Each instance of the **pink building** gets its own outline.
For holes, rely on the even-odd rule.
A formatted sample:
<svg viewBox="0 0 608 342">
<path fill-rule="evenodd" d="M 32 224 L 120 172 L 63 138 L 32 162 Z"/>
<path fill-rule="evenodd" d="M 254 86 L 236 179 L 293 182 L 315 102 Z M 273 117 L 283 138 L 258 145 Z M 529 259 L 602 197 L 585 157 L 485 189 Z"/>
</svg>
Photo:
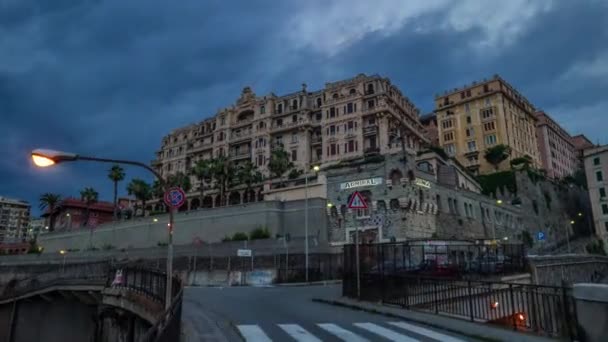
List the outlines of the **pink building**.
<svg viewBox="0 0 608 342">
<path fill-rule="evenodd" d="M 541 160 L 543 167 L 547 172 L 547 176 L 554 179 L 559 179 L 573 174 L 578 168 L 576 149 L 571 140 L 571 136 L 557 123 L 547 114 L 541 111 L 535 113 L 538 120 L 536 126 L 538 146 L 540 152 Z"/>
</svg>

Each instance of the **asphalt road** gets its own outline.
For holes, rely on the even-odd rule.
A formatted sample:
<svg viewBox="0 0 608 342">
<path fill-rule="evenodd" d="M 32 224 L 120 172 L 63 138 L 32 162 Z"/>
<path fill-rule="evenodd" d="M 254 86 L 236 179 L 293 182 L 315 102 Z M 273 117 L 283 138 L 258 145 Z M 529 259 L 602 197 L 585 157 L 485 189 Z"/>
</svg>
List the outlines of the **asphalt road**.
<svg viewBox="0 0 608 342">
<path fill-rule="evenodd" d="M 333 296 L 339 296 L 341 289 L 339 285 L 329 286 L 280 287 L 187 288 L 185 292 L 183 314 L 182 318 L 188 337 L 188 341 L 240 341 L 244 339 L 251 342 L 290 341 L 312 342 L 325 341 L 347 341 L 351 342 L 376 341 L 397 341 L 401 342 L 426 341 L 443 341 L 448 342 L 471 341 L 469 338 L 380 315 L 314 302 L 312 298 L 327 298 Z"/>
</svg>

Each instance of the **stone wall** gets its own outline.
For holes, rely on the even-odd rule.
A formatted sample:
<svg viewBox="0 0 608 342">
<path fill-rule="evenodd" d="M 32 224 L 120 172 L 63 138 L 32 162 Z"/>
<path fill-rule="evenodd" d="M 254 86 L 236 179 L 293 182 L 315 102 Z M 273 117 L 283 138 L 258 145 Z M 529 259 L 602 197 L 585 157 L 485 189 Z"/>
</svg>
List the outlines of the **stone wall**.
<svg viewBox="0 0 608 342">
<path fill-rule="evenodd" d="M 531 271 L 534 283 L 542 285 L 558 286 L 565 285 L 571 286 L 576 283 L 590 283 L 603 282 L 608 275 L 608 257 L 585 255 L 569 255 L 541 256 L 529 257 Z"/>
<path fill-rule="evenodd" d="M 227 236 L 231 236 L 235 233 L 240 232 L 248 233 L 258 227 L 267 227 L 273 237 L 278 234 L 290 234 L 292 238 L 304 237 L 304 201 L 293 201 L 289 202 L 275 201 L 265 201 L 239 205 L 209 209 L 203 209 L 175 214 L 173 242 L 177 245 L 184 245 L 191 244 L 198 239 L 207 242 L 216 242 Z M 91 245 L 101 249 L 105 246 L 111 246 L 116 249 L 153 247 L 167 242 L 167 231 L 168 215 L 159 215 L 152 217 L 145 217 L 122 222 L 105 224 L 97 227 L 92 231 L 84 229 L 79 231 L 62 233 L 51 233 L 39 236 L 39 243 L 44 249 L 45 253 L 71 249 L 85 250 Z M 309 201 L 309 236 L 315 236 L 320 243 L 327 241 L 325 206 L 326 200 L 312 197 Z"/>
</svg>

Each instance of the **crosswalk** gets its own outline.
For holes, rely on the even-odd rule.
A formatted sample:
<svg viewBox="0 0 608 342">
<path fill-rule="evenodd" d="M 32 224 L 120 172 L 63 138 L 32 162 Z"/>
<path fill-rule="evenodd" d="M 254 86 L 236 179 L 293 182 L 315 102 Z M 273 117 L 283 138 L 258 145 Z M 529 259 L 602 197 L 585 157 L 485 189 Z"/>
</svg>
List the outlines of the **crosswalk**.
<svg viewBox="0 0 608 342">
<path fill-rule="evenodd" d="M 465 340 L 416 325 L 404 322 L 388 322 L 378 323 L 362 322 L 360 323 L 349 323 L 340 325 L 332 323 L 319 323 L 304 327 L 298 324 L 280 324 L 264 326 L 271 332 L 265 332 L 263 328 L 258 325 L 236 325 L 239 331 L 246 342 L 261 342 L 286 341 L 309 342 L 337 341 L 358 342 L 385 341 L 404 342 L 432 341 L 451 342 L 464 342 Z"/>
</svg>

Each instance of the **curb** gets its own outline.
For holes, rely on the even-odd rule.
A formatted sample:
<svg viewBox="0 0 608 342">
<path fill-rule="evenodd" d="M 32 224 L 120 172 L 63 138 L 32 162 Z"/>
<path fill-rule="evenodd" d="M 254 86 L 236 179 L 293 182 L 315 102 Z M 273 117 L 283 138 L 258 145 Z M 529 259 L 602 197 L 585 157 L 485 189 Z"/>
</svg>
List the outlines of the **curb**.
<svg viewBox="0 0 608 342">
<path fill-rule="evenodd" d="M 307 282 L 295 283 L 279 283 L 273 285 L 276 287 L 291 287 L 312 286 L 316 286 L 321 285 L 325 286 L 330 285 L 341 284 L 343 280 L 329 280 L 327 281 L 323 281 L 311 282 L 305 283 Z"/>
<path fill-rule="evenodd" d="M 479 340 L 491 342 L 498 342 L 506 340 L 484 334 L 482 335 L 473 333 L 463 324 L 462 329 L 455 329 L 451 327 L 442 326 L 441 324 L 429 322 L 428 320 L 414 318 L 401 314 L 390 313 L 381 309 L 368 308 L 354 304 L 345 303 L 338 300 L 325 299 L 321 298 L 313 298 L 312 301 L 331 305 L 343 307 L 355 310 L 378 314 L 388 317 L 400 319 L 443 330 L 449 332 L 473 338 Z M 518 341 L 528 337 L 526 340 L 533 341 L 536 336 L 532 336 L 524 333 L 517 333 L 519 337 Z M 537 341 L 549 341 L 548 339 L 544 339 L 538 335 Z M 504 330 L 498 327 L 486 327 L 488 328 Z M 467 322 L 463 321 L 463 323 L 475 324 L 476 323 Z M 513 331 L 505 330 L 505 332 L 514 333 Z M 444 318 L 449 319 L 449 317 L 445 317 Z"/>
</svg>

